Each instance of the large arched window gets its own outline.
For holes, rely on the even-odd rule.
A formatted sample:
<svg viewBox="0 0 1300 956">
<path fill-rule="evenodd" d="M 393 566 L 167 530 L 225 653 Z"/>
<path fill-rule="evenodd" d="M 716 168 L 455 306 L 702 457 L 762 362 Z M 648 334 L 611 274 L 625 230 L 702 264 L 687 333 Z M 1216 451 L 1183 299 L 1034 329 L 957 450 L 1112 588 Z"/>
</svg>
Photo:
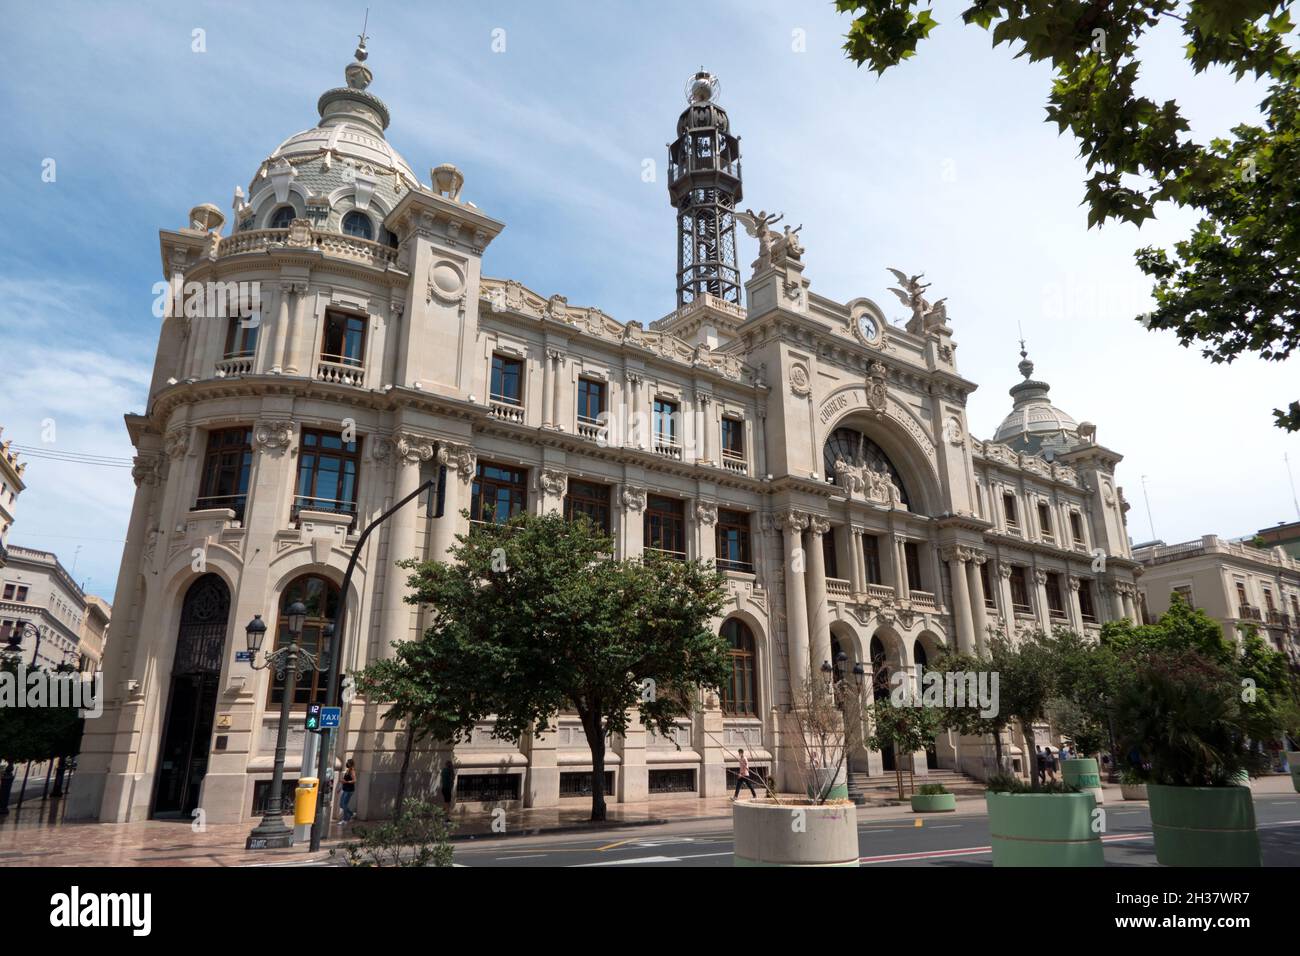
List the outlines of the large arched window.
<svg viewBox="0 0 1300 956">
<path fill-rule="evenodd" d="M 282 593 L 276 624 L 276 648 L 289 642 L 286 608 L 295 601 L 300 601 L 307 607 L 307 614 L 299 640 L 300 645 L 317 657 L 318 667 L 327 664 L 319 658 L 322 653 L 322 629 L 336 618 L 340 590 L 335 584 L 319 574 L 306 574 L 293 580 Z M 305 708 L 308 703 L 325 704 L 329 675 L 328 671 L 309 671 L 298 678 L 293 703 L 294 708 Z M 270 692 L 270 703 L 278 706 L 282 699 L 284 683 L 273 671 Z"/>
<path fill-rule="evenodd" d="M 729 642 L 731 649 L 731 674 L 729 682 L 722 687 L 722 709 L 724 714 L 735 716 L 757 716 L 756 669 L 756 644 L 752 632 L 743 622 L 735 618 L 729 618 L 722 626 L 720 634 Z"/>
<path fill-rule="evenodd" d="M 354 210 L 344 216 L 342 222 L 342 230 L 344 234 L 369 241 L 373 241 L 373 226 L 369 217 L 363 213 Z"/>
<path fill-rule="evenodd" d="M 890 679 L 890 673 L 887 663 L 886 651 L 882 642 L 878 637 L 872 637 L 870 644 L 871 668 L 873 692 L 873 699 L 878 701 L 889 697 L 892 689 Z"/>
<path fill-rule="evenodd" d="M 852 428 L 842 427 L 834 430 L 828 438 L 824 446 L 824 473 L 828 482 L 836 482 L 835 464 L 838 459 L 854 467 L 864 467 L 877 472 L 884 471 L 898 488 L 900 500 L 911 509 L 912 505 L 901 475 L 890 459 L 879 446 L 864 434 Z"/>
<path fill-rule="evenodd" d="M 294 207 L 290 205 L 283 205 L 275 210 L 268 224 L 268 228 L 275 229 L 287 229 L 296 217 L 296 213 Z"/>
</svg>

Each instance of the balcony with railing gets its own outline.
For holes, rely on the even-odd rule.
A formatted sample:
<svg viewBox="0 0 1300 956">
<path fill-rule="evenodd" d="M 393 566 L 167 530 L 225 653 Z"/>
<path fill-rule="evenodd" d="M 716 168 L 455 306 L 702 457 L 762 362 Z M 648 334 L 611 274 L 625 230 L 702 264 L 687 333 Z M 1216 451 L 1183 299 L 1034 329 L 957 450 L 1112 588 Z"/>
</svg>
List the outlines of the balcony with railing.
<svg viewBox="0 0 1300 956">
<path fill-rule="evenodd" d="M 839 598 L 847 600 L 851 598 L 851 585 L 848 580 L 828 577 L 826 581 L 827 595 L 833 598 Z"/>
<path fill-rule="evenodd" d="M 254 353 L 250 352 L 232 353 L 216 363 L 216 373 L 218 377 L 224 377 L 246 375 L 253 373 Z"/>
<path fill-rule="evenodd" d="M 192 511 L 205 511 L 211 509 L 229 509 L 233 511 L 235 520 L 242 522 L 244 517 L 247 495 L 242 493 L 233 495 L 225 495 L 198 497 Z"/>
<path fill-rule="evenodd" d="M 589 440 L 596 441 L 601 432 L 602 425 L 598 420 L 585 417 L 586 416 L 579 416 L 577 422 L 577 430 L 579 437 Z"/>
<path fill-rule="evenodd" d="M 894 597 L 895 592 L 892 586 L 874 583 L 866 583 L 866 594 L 869 600 L 882 601 L 882 602 L 891 601 Z"/>
<path fill-rule="evenodd" d="M 523 406 L 504 397 L 492 396 L 489 401 L 488 410 L 489 417 L 501 421 L 522 425 L 525 420 L 525 411 Z"/>
<path fill-rule="evenodd" d="M 747 474 L 748 469 L 746 460 L 743 454 L 738 453 L 727 450 L 724 450 L 721 457 L 722 466 L 726 469 L 739 474 Z"/>
<path fill-rule="evenodd" d="M 364 381 L 364 366 L 360 361 L 346 356 L 332 355 L 322 355 L 317 364 L 315 379 L 323 382 L 353 386 L 362 386 Z"/>
<path fill-rule="evenodd" d="M 217 251 L 218 260 L 243 254 L 268 252 L 286 248 L 314 250 L 335 258 L 341 258 L 382 269 L 388 268 L 396 262 L 398 250 L 383 244 L 344 234 L 310 229 L 301 240 L 290 241 L 292 228 L 239 231 L 220 240 Z"/>
<path fill-rule="evenodd" d="M 294 497 L 291 513 L 291 520 L 298 523 L 302 512 L 318 512 L 343 516 L 350 518 L 350 526 L 355 525 L 357 514 L 357 504 L 355 500 L 343 500 L 299 495 Z"/>
<path fill-rule="evenodd" d="M 655 435 L 653 443 L 653 450 L 658 455 L 675 460 L 681 460 L 683 456 L 683 450 L 681 445 L 674 437 L 666 435 Z"/>
<path fill-rule="evenodd" d="M 915 606 L 932 610 L 937 610 L 938 607 L 935 595 L 926 591 L 913 589 L 909 592 L 911 602 Z"/>
<path fill-rule="evenodd" d="M 1261 610 L 1259 608 L 1246 604 L 1239 605 L 1239 619 L 1257 621 L 1262 621 L 1263 617 Z"/>
</svg>

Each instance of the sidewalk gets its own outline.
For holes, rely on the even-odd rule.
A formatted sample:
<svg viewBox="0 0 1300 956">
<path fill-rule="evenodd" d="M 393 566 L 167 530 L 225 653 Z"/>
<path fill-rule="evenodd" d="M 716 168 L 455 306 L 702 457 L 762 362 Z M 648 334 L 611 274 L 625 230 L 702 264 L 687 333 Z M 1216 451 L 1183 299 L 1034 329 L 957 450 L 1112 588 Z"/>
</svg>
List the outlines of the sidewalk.
<svg viewBox="0 0 1300 956">
<path fill-rule="evenodd" d="M 34 803 L 0 821 L 0 867 L 9 866 L 212 866 L 289 865 L 328 861 L 328 851 L 351 838 L 335 824 L 333 838 L 315 855 L 302 846 L 281 850 L 245 851 L 244 842 L 253 823 L 209 825 L 204 832 L 194 833 L 189 822 L 152 821 L 124 824 L 58 823 L 57 808 Z M 628 804 L 609 804 L 606 823 L 589 824 L 590 802 L 575 799 L 560 807 L 509 811 L 505 817 L 506 833 L 494 833 L 492 813 L 478 813 L 457 819 L 456 841 L 522 837 L 541 834 L 594 833 L 620 828 L 691 822 L 729 828 L 732 804 L 729 797 L 699 798 L 688 796 Z M 857 807 L 859 823 L 904 819 L 938 820 L 945 817 L 985 814 L 983 795 L 958 798 L 955 814 L 915 815 L 908 805 Z M 1275 775 L 1252 781 L 1252 791 L 1258 795 L 1295 794 L 1289 776 Z M 1124 805 L 1118 785 L 1104 784 L 1107 807 Z"/>
</svg>

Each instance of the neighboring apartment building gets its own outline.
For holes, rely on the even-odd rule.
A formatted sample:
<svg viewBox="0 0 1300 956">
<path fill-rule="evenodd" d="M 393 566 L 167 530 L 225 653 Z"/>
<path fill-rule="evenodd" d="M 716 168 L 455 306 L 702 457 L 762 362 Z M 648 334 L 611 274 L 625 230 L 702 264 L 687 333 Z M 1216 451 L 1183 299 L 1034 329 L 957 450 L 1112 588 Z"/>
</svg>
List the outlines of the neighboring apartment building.
<svg viewBox="0 0 1300 956">
<path fill-rule="evenodd" d="M 1291 558 L 1300 560 L 1300 521 L 1287 523 L 1279 521 L 1275 526 L 1258 530 L 1255 540 L 1258 544 L 1266 549 L 1281 547 Z"/>
<path fill-rule="evenodd" d="M 1287 653 L 1300 663 L 1300 559 L 1293 558 L 1280 547 L 1264 550 L 1239 541 L 1225 540 L 1213 534 L 1197 540 L 1172 545 L 1156 542 L 1133 549 L 1133 556 L 1145 566 L 1139 585 L 1144 598 L 1146 615 L 1153 620 L 1165 612 L 1176 594 L 1223 624 L 1225 634 L 1237 640 L 1243 627 L 1255 626 L 1272 646 Z"/>
<path fill-rule="evenodd" d="M 11 450 L 11 441 L 4 441 L 0 446 L 0 571 L 4 568 L 7 562 L 7 549 L 9 533 L 14 521 L 18 495 L 26 488 L 22 475 L 26 468 L 26 462 L 18 462 L 18 453 Z M 0 436 L 4 429 L 0 426 Z"/>
<path fill-rule="evenodd" d="M 79 668 L 81 631 L 86 610 L 86 597 L 54 553 L 10 545 L 8 565 L 0 573 L 0 645 L 10 646 L 12 635 L 21 631 L 21 656 L 24 663 L 52 667 L 68 664 Z"/>
<path fill-rule="evenodd" d="M 80 634 L 80 669 L 89 672 L 100 670 L 111 621 L 111 605 L 99 596 L 91 594 L 85 595 L 86 607 Z"/>
<path fill-rule="evenodd" d="M 1011 412 L 989 442 L 970 434 L 965 401 L 977 385 L 959 375 L 948 317 L 908 282 L 913 319 L 897 328 L 870 298 L 838 302 L 811 292 L 799 232 L 754 219 L 758 257 L 742 287 L 733 210 L 741 197 L 739 147 L 707 73 L 695 76 L 670 154 L 669 191 L 679 230 L 676 310 L 624 320 L 480 272 L 485 251 L 504 225 L 461 197 L 461 172 L 442 164 L 423 183 L 384 137 L 390 119 L 360 49 L 343 86 L 319 97 L 320 124 L 281 142 L 236 197 L 232 229 L 215 205 L 195 206 L 186 227 L 159 232 L 165 278 L 186 283 L 257 283 L 264 292 L 255 320 L 197 310 L 163 320 L 146 413 L 127 415 L 137 483 L 104 667 L 108 700 L 103 718 L 88 726 L 68 815 L 117 821 L 187 815 L 201 805 L 211 823 L 246 820 L 258 812 L 271 776 L 283 684 L 245 660 L 245 626 L 258 614 L 270 625 L 269 645 L 287 633 L 282 609 L 297 599 L 309 605 L 303 640 L 314 648 L 336 613 L 344 573 L 361 529 L 428 479 L 441 480 L 446 516 L 435 521 L 414 504 L 398 511 L 363 547 L 348 596 L 342 663 L 353 671 L 420 633 L 397 558 L 443 558 L 467 521 L 504 520 L 518 511 L 584 513 L 611 532 L 620 557 L 652 552 L 716 561 L 727 578 L 727 605 L 714 625 L 732 646 L 732 676 L 719 694 L 704 693 L 668 738 L 634 724 L 609 753 L 610 798 L 627 802 L 670 793 L 721 795 L 738 746 L 788 790 L 796 785 L 790 748 L 792 690 L 823 669 L 862 667 L 880 689 L 899 671 L 911 675 L 946 649 L 980 650 L 992 634 L 1017 635 L 1063 623 L 1094 634 L 1102 622 L 1138 613 L 1115 453 L 1097 444 L 1095 430 L 1055 408 L 1024 354 Z M 544 807 L 590 788 L 590 755 L 576 718 L 562 713 L 540 737 L 496 741 L 484 725 L 455 750 L 458 799 Z M 344 709 L 343 747 L 357 758 L 361 813 L 380 812 L 395 793 L 401 737 L 380 731 L 383 704 L 356 698 Z M 298 776 L 306 705 L 324 700 L 325 675 L 307 674 L 294 701 L 286 779 Z M 919 765 L 964 766 L 970 744 L 944 738 Z M 893 753 L 856 750 L 856 771 L 892 769 Z"/>
</svg>

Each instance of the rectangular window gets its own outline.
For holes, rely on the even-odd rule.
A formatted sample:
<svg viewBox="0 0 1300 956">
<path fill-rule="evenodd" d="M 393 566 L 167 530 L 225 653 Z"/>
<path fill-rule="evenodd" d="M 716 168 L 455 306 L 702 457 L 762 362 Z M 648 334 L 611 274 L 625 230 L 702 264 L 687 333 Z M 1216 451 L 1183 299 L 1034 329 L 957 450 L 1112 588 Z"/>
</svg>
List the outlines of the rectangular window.
<svg viewBox="0 0 1300 956">
<path fill-rule="evenodd" d="M 837 534 L 847 533 L 847 529 L 831 529 L 821 536 L 825 576 L 832 578 L 840 578 L 837 559 L 836 538 Z"/>
<path fill-rule="evenodd" d="M 561 772 L 559 797 L 590 797 L 593 792 L 593 771 L 577 771 L 575 772 Z M 615 771 L 605 771 L 604 776 L 604 792 L 608 795 L 614 793 L 615 777 Z"/>
<path fill-rule="evenodd" d="M 1263 588 L 1263 593 L 1265 601 L 1265 606 L 1268 611 L 1274 611 L 1275 608 L 1272 591 L 1268 588 Z"/>
<path fill-rule="evenodd" d="M 1050 571 L 1046 576 L 1045 587 L 1050 618 L 1066 619 L 1066 612 L 1063 599 L 1060 574 Z"/>
<path fill-rule="evenodd" d="M 696 793 L 695 776 L 695 769 L 662 769 L 662 770 L 648 770 L 648 788 L 650 793 Z"/>
<path fill-rule="evenodd" d="M 1192 597 L 1192 585 L 1182 585 L 1174 588 L 1172 594 L 1177 596 L 1190 608 L 1194 608 Z"/>
<path fill-rule="evenodd" d="M 1003 502 L 1006 525 L 1011 530 L 1019 530 L 1019 524 L 1015 496 L 1010 493 L 1003 493 Z"/>
<path fill-rule="evenodd" d="M 1083 531 L 1082 518 L 1080 513 L 1073 510 L 1070 514 L 1070 525 L 1073 545 L 1077 548 L 1081 548 L 1085 547 L 1085 540 Z"/>
<path fill-rule="evenodd" d="M 251 320 L 238 317 L 232 317 L 229 324 L 225 348 L 225 358 L 252 357 L 255 352 L 260 324 L 250 324 Z"/>
<path fill-rule="evenodd" d="M 249 484 L 252 452 L 252 430 L 246 426 L 209 431 L 199 492 L 194 509 L 229 508 L 234 510 L 238 519 L 243 519 Z"/>
<path fill-rule="evenodd" d="M 716 526 L 717 569 L 753 573 L 754 569 L 752 561 L 750 534 L 750 515 L 744 512 L 725 510 L 719 510 Z"/>
<path fill-rule="evenodd" d="M 321 355 L 321 360 L 361 368 L 364 364 L 366 322 L 365 318 L 340 312 L 327 311 L 326 316 Z"/>
<path fill-rule="evenodd" d="M 1033 610 L 1028 591 L 1026 569 L 1022 566 L 1012 566 L 1010 580 L 1013 609 L 1016 614 L 1032 614 Z"/>
<path fill-rule="evenodd" d="M 864 571 L 866 582 L 870 584 L 882 584 L 879 540 L 876 535 L 868 534 L 862 534 L 864 557 Z"/>
<path fill-rule="evenodd" d="M 568 482 L 565 504 L 565 519 L 571 521 L 584 515 L 607 534 L 610 533 L 610 510 L 611 490 L 609 486 L 592 482 L 577 480 L 571 478 Z"/>
<path fill-rule="evenodd" d="M 1081 617 L 1084 622 L 1093 623 L 1097 621 L 1093 599 L 1092 581 L 1086 580 L 1081 580 L 1078 594 L 1079 598 Z"/>
<path fill-rule="evenodd" d="M 674 402 L 664 399 L 655 398 L 653 409 L 653 427 L 656 443 L 675 445 L 678 439 L 678 405 Z"/>
<path fill-rule="evenodd" d="M 464 802 L 495 802 L 503 800 L 519 800 L 521 773 L 488 773 L 486 774 L 458 774 L 455 781 L 455 799 Z"/>
<path fill-rule="evenodd" d="M 3 600 L 13 600 L 16 585 L 9 583 L 5 583 L 3 591 Z"/>
<path fill-rule="evenodd" d="M 991 561 L 986 561 L 979 565 L 980 569 L 980 580 L 983 593 L 983 597 L 986 608 L 992 609 L 996 610 L 996 600 L 991 575 Z"/>
<path fill-rule="evenodd" d="M 470 516 L 472 521 L 503 524 L 516 515 L 524 511 L 527 503 L 526 471 L 493 464 L 480 462 L 477 466 L 471 492 Z"/>
<path fill-rule="evenodd" d="M 523 364 L 521 360 L 494 353 L 492 357 L 490 392 L 490 398 L 494 401 L 517 406 L 522 405 L 522 392 Z"/>
<path fill-rule="evenodd" d="M 357 511 L 360 452 L 360 439 L 345 443 L 340 433 L 303 429 L 300 443 L 296 494 L 293 506 L 293 515 L 295 519 L 300 511 L 308 510 L 350 515 L 355 519 Z"/>
<path fill-rule="evenodd" d="M 1054 539 L 1054 532 L 1050 504 L 1043 502 L 1039 502 L 1037 506 L 1038 516 L 1040 527 L 1040 533 L 1043 539 L 1050 540 Z"/>
<path fill-rule="evenodd" d="M 906 542 L 904 546 L 908 590 L 925 590 L 921 569 L 918 544 L 914 542 Z"/>
<path fill-rule="evenodd" d="M 724 416 L 721 421 L 721 428 L 722 450 L 723 457 L 733 460 L 744 460 L 744 424 L 741 420 Z"/>
<path fill-rule="evenodd" d="M 684 505 L 682 500 L 648 494 L 644 520 L 644 550 L 661 552 L 676 557 L 684 559 L 686 555 Z"/>
<path fill-rule="evenodd" d="M 5 585 L 5 598 L 13 600 L 19 603 L 26 603 L 29 589 L 28 586 L 18 585 Z"/>
<path fill-rule="evenodd" d="M 606 385 L 602 382 L 586 378 L 579 378 L 578 385 L 578 406 L 577 413 L 580 421 L 591 423 L 599 423 L 600 415 L 606 411 Z"/>
</svg>

